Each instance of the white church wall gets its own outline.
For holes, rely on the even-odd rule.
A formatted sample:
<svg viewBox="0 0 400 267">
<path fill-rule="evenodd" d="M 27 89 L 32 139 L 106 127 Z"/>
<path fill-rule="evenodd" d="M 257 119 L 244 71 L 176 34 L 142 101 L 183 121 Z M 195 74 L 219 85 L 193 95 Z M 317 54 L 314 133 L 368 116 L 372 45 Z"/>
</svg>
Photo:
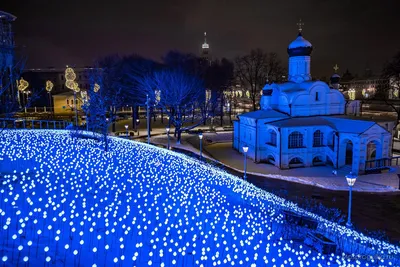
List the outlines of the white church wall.
<svg viewBox="0 0 400 267">
<path fill-rule="evenodd" d="M 288 101 L 288 98 L 284 95 L 280 95 L 279 98 L 278 110 L 284 113 L 288 114 L 290 113 L 290 109 Z"/>
<path fill-rule="evenodd" d="M 290 162 L 292 159 L 297 157 L 301 159 L 305 167 L 309 167 L 317 165 L 325 165 L 327 155 L 331 160 L 334 167 L 336 164 L 336 155 L 335 150 L 332 150 L 328 145 L 328 139 L 329 135 L 332 131 L 329 126 L 321 125 L 322 126 L 299 127 L 282 129 L 282 169 L 290 168 Z M 296 131 L 303 134 L 303 148 L 289 148 L 289 135 Z M 323 143 L 319 146 L 314 146 L 314 133 L 318 130 L 323 134 Z M 316 157 L 320 157 L 321 162 L 314 165 L 313 161 Z"/>
<path fill-rule="evenodd" d="M 289 60 L 289 80 L 298 83 L 312 79 L 311 78 L 310 72 L 311 64 L 311 60 L 310 56 L 297 56 L 295 57 L 290 57 Z"/>
<path fill-rule="evenodd" d="M 272 126 L 263 124 L 264 123 L 260 123 L 259 130 L 260 128 L 260 134 L 259 145 L 261 149 L 260 148 L 259 159 L 257 159 L 261 162 L 271 163 L 273 157 L 273 165 L 279 167 L 279 158 L 280 138 L 280 134 L 278 129 Z M 271 132 L 275 132 L 276 135 L 275 144 L 274 144 L 272 139 L 271 136 Z"/>
<path fill-rule="evenodd" d="M 348 101 L 346 104 L 346 110 L 345 114 L 348 115 L 358 116 L 360 115 L 361 101 L 357 100 L 352 100 L 354 101 Z"/>
<path fill-rule="evenodd" d="M 233 148 L 237 150 L 238 150 L 239 146 L 239 144 L 240 136 L 239 138 L 240 125 L 238 120 L 234 120 L 236 121 L 233 121 Z"/>
<path fill-rule="evenodd" d="M 243 147 L 246 146 L 249 148 L 247 153 L 248 157 L 254 160 L 255 160 L 255 155 L 256 141 L 255 136 L 256 138 L 256 127 L 242 123 L 240 124 L 239 135 L 240 133 L 239 142 L 240 140 L 239 145 L 238 151 L 243 154 Z"/>
<path fill-rule="evenodd" d="M 305 166 L 307 163 L 307 148 L 305 147 L 305 143 L 307 139 L 307 133 L 306 128 L 303 128 L 297 127 L 295 128 L 282 128 L 281 131 L 282 136 L 281 157 L 281 168 L 283 169 L 287 169 L 291 166 L 289 166 L 290 161 L 294 158 L 299 158 L 303 163 Z M 292 133 L 297 131 L 303 135 L 303 147 L 295 148 L 289 148 L 288 136 Z"/>
</svg>

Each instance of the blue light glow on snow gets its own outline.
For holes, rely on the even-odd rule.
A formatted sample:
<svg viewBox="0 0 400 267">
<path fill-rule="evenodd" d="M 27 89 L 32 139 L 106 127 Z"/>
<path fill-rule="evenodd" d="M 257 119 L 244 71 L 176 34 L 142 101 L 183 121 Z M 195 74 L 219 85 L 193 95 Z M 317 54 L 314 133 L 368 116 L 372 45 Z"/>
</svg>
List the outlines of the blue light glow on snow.
<svg viewBox="0 0 400 267">
<path fill-rule="evenodd" d="M 305 213 L 294 204 L 262 190 L 234 176 L 183 155 L 143 144 L 110 137 L 110 152 L 104 152 L 101 145 L 94 140 L 72 139 L 66 131 L 44 130 L 4 130 L 0 136 L 0 169 L 3 173 L 0 189 L 0 264 L 27 266 L 118 266 L 313 266 L 394 266 L 391 259 L 369 259 L 368 263 L 340 254 L 322 255 L 304 245 L 280 237 L 283 221 L 280 209 L 286 208 Z M 318 220 L 320 229 L 335 229 L 337 235 L 345 236 L 359 243 L 366 243 L 380 255 L 399 255 L 400 248 L 372 239 L 308 213 Z"/>
</svg>

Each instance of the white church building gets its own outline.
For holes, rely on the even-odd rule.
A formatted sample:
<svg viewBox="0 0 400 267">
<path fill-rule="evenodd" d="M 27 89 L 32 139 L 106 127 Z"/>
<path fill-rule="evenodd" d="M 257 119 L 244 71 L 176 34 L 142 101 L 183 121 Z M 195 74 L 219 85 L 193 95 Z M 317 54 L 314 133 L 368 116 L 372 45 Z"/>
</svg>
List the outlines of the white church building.
<svg viewBox="0 0 400 267">
<path fill-rule="evenodd" d="M 288 82 L 280 84 L 266 84 L 264 88 L 260 103 L 261 109 L 256 111 L 242 114 L 234 122 L 233 148 L 243 153 L 243 147 L 248 147 L 247 156 L 256 162 L 272 164 L 279 168 L 284 169 L 299 167 L 308 167 L 320 165 L 331 165 L 335 170 L 346 165 L 351 166 L 352 171 L 356 173 L 364 173 L 366 161 L 391 157 L 392 143 L 392 130 L 395 122 L 383 122 L 379 123 L 359 117 L 359 101 L 347 102 L 341 92 L 322 81 L 312 81 L 310 70 L 312 46 L 310 42 L 304 39 L 300 30 L 298 36 L 288 47 L 289 61 L 289 67 Z M 337 75 L 333 75 L 331 81 L 338 82 Z"/>
</svg>

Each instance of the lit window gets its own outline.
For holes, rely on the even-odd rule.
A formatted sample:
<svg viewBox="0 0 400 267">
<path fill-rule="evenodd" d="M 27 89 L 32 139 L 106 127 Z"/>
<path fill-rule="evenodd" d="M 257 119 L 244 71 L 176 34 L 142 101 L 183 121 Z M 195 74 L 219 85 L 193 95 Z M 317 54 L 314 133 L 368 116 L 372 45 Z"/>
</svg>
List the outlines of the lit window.
<svg viewBox="0 0 400 267">
<path fill-rule="evenodd" d="M 313 146 L 315 147 L 319 147 L 323 146 L 323 133 L 319 130 L 318 130 L 314 132 L 313 137 Z"/>
<path fill-rule="evenodd" d="M 300 133 L 296 131 L 296 132 L 291 133 L 288 138 L 289 148 L 299 148 L 303 147 L 303 135 Z"/>
<path fill-rule="evenodd" d="M 349 99 L 351 100 L 355 100 L 355 92 L 356 94 L 355 89 L 350 89 L 348 92 Z"/>
</svg>

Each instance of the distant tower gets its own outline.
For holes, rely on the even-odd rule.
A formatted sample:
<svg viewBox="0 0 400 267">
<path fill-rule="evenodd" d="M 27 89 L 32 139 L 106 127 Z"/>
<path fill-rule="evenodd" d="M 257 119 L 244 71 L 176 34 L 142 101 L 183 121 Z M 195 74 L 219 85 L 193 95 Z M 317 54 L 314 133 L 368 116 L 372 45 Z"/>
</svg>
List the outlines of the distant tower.
<svg viewBox="0 0 400 267">
<path fill-rule="evenodd" d="M 201 57 L 205 59 L 210 62 L 211 62 L 210 47 L 208 43 L 207 44 L 206 32 L 204 32 L 204 43 L 202 44 Z"/>
<path fill-rule="evenodd" d="M 298 29 L 299 32 L 297 38 L 291 42 L 287 50 L 289 57 L 289 75 L 288 80 L 293 82 L 300 83 L 306 81 L 310 81 L 311 79 L 310 67 L 311 63 L 311 58 L 310 56 L 313 49 L 312 45 L 310 42 L 303 38 L 302 33 L 304 23 L 300 20 L 297 24 L 299 28 Z"/>
<path fill-rule="evenodd" d="M 334 74 L 331 76 L 330 81 L 331 87 L 335 89 L 339 90 L 340 84 L 340 78 L 341 78 L 339 74 L 338 73 L 339 68 L 337 64 L 333 67 L 334 71 Z"/>
<path fill-rule="evenodd" d="M 12 29 L 12 22 L 16 20 L 16 17 L 6 12 L 0 11 L 0 88 L 9 84 L 8 92 L 5 95 L 11 99 L 16 97 L 16 86 L 14 80 L 16 79 L 13 77 L 14 55 L 15 46 Z M 5 100 L 4 94 L 1 99 L 2 101 Z"/>
</svg>

